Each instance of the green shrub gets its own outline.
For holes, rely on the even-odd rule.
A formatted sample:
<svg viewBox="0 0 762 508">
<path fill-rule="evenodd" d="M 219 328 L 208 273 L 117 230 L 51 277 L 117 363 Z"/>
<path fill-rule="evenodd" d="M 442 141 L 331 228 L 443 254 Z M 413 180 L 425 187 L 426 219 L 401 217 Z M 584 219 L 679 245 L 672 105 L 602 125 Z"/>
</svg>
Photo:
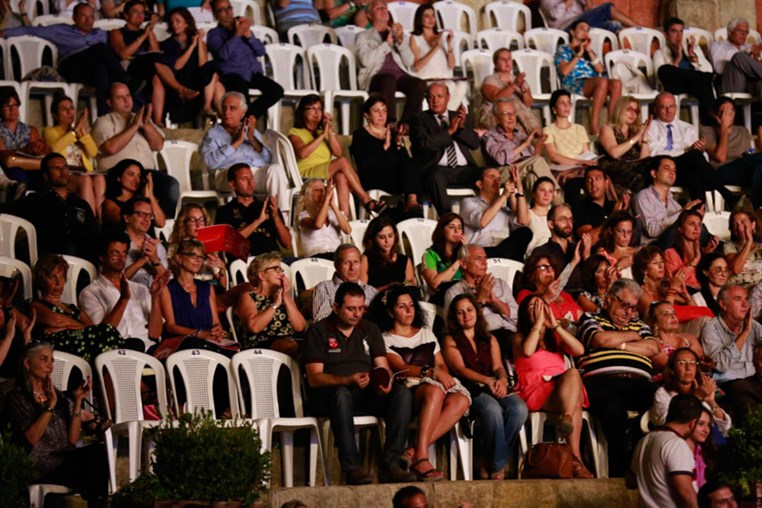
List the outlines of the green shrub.
<svg viewBox="0 0 762 508">
<path fill-rule="evenodd" d="M 0 437 L 0 490 L 2 494 L 2 505 L 10 508 L 27 507 L 29 500 L 28 486 L 35 476 L 35 468 L 26 450 L 14 444 L 11 439 L 10 431 L 6 431 Z"/>
<path fill-rule="evenodd" d="M 762 482 L 762 406 L 758 406 L 750 411 L 745 422 L 740 426 L 729 430 L 728 442 L 734 468 L 724 475 L 724 480 L 730 484 L 739 485 L 746 494 L 752 493 L 753 484 Z"/>
</svg>

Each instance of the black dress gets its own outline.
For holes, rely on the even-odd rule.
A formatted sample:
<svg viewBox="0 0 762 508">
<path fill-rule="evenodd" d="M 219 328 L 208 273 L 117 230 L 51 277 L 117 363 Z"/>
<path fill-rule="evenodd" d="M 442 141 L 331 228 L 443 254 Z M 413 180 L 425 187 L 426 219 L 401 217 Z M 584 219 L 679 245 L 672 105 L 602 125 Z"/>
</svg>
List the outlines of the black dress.
<svg viewBox="0 0 762 508">
<path fill-rule="evenodd" d="M 400 284 L 404 284 L 406 279 L 406 270 L 408 259 L 407 255 L 398 254 L 395 262 L 383 264 L 380 259 L 369 257 L 368 262 L 368 284 L 376 288 L 385 286 L 396 283 Z"/>
<path fill-rule="evenodd" d="M 166 87 L 166 109 L 169 113 L 172 122 L 177 123 L 192 121 L 197 115 L 203 104 L 203 90 L 212 80 L 214 73 L 214 69 L 211 62 L 199 66 L 198 46 L 195 48 L 184 66 L 180 69 L 173 68 L 177 61 L 184 53 L 187 47 L 180 44 L 176 38 L 171 37 L 160 43 L 160 47 L 163 52 L 162 63 L 172 69 L 178 82 L 188 89 L 200 92 L 196 98 L 189 100 L 183 100 L 177 91 Z"/>
<path fill-rule="evenodd" d="M 362 185 L 366 190 L 379 189 L 392 194 L 421 194 L 423 179 L 420 170 L 411 158 L 405 146 L 399 147 L 396 141 L 396 136 L 392 138 L 389 150 L 384 150 L 385 140 L 377 138 L 369 133 L 366 128 L 362 127 L 354 131 L 350 152 L 354 159 Z"/>
<path fill-rule="evenodd" d="M 607 154 L 603 147 L 599 147 L 601 153 L 605 154 L 599 161 L 599 165 L 611 179 L 618 193 L 627 189 L 631 190 L 633 194 L 638 192 L 644 188 L 645 184 L 645 175 L 647 159 L 640 159 L 640 145 L 636 144 L 631 146 L 629 150 L 618 159 L 614 159 Z M 617 145 L 623 143 L 628 140 L 618 127 L 613 129 Z"/>
</svg>

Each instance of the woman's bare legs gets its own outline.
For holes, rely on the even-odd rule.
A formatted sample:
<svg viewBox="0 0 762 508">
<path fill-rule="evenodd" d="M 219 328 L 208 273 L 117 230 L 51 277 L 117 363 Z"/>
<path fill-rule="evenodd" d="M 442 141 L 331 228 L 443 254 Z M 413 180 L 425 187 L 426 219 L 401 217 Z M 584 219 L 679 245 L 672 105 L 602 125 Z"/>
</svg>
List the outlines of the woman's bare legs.
<svg viewBox="0 0 762 508">
<path fill-rule="evenodd" d="M 621 96 L 621 82 L 618 80 L 610 80 L 600 77 L 586 79 L 583 89 L 583 95 L 592 99 L 591 118 L 591 122 L 590 133 L 597 136 L 600 132 L 599 122 L 602 109 L 607 96 L 611 93 L 611 100 L 610 104 L 613 105 L 615 100 Z"/>
<path fill-rule="evenodd" d="M 332 178 L 336 186 L 336 190 L 338 199 L 339 210 L 348 218 L 350 218 L 350 208 L 349 201 L 350 197 L 349 192 L 349 186 L 345 174 L 340 172 L 331 172 L 331 168 L 329 165 L 329 178 Z"/>
<path fill-rule="evenodd" d="M 209 84 L 204 87 L 204 105 L 203 107 L 205 112 L 216 111 L 220 110 L 219 106 L 222 95 L 224 95 L 225 91 L 224 86 L 222 86 L 216 73 L 214 73 L 212 79 Z"/>
<path fill-rule="evenodd" d="M 331 176 L 338 172 L 340 172 L 345 175 L 349 186 L 353 193 L 357 195 L 363 205 L 371 200 L 370 196 L 367 193 L 362 186 L 359 177 L 352 166 L 348 159 L 344 157 L 339 157 L 331 162 L 329 166 L 329 175 Z"/>
<path fill-rule="evenodd" d="M 584 401 L 584 396 L 582 380 L 579 373 L 576 369 L 571 368 L 564 372 L 558 379 L 555 391 L 551 395 L 543 406 L 543 410 L 570 416 L 574 429 L 566 440 L 573 455 L 578 458 L 580 457 L 580 440 L 582 424 L 582 405 Z"/>
<path fill-rule="evenodd" d="M 103 202 L 105 198 L 106 184 L 106 180 L 104 175 L 94 175 L 88 177 L 92 182 L 94 196 L 95 208 L 96 212 L 95 213 L 97 219 L 100 224 L 101 221 L 101 211 Z"/>
<path fill-rule="evenodd" d="M 415 460 L 420 460 L 428 457 L 428 450 L 429 446 L 449 431 L 456 424 L 466 411 L 469 405 L 468 398 L 461 394 L 445 394 L 442 389 L 434 385 L 422 383 L 415 392 L 416 405 L 420 406 L 418 420 L 418 430 L 414 456 Z"/>
<path fill-rule="evenodd" d="M 163 118 L 166 99 L 166 93 L 164 85 L 158 75 L 154 75 L 152 79 L 152 88 L 153 122 L 157 125 L 163 125 Z"/>
<path fill-rule="evenodd" d="M 86 201 L 93 211 L 94 214 L 97 218 L 99 215 L 99 210 L 96 204 L 94 191 L 93 187 L 93 183 L 88 175 L 71 174 L 69 182 L 69 190 L 75 192 L 81 198 Z"/>
</svg>

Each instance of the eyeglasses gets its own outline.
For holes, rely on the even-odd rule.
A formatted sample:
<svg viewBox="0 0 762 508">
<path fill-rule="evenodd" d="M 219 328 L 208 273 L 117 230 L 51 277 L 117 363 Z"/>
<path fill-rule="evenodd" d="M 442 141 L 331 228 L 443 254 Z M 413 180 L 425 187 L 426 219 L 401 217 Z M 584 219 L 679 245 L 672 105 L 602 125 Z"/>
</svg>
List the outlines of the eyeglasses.
<svg viewBox="0 0 762 508">
<path fill-rule="evenodd" d="M 516 113 L 515 112 L 511 112 L 505 111 L 506 112 L 501 112 L 497 113 L 498 116 L 515 117 L 516 117 Z"/>
<path fill-rule="evenodd" d="M 266 272 L 270 270 L 275 270 L 277 274 L 284 273 L 284 269 L 280 266 L 272 266 L 267 268 L 266 268 L 262 271 L 265 272 Z"/>
<path fill-rule="evenodd" d="M 147 218 L 151 220 L 155 219 L 154 218 L 154 216 L 152 213 L 139 211 L 135 211 L 131 214 L 136 215 L 142 219 L 146 219 Z"/>
<path fill-rule="evenodd" d="M 9 104 L 4 104 L 2 107 L 2 109 L 12 109 L 19 108 L 20 104 L 21 103 L 7 103 Z"/>
<path fill-rule="evenodd" d="M 181 251 L 180 255 L 184 256 L 197 261 L 201 261 L 205 260 L 205 257 L 206 256 L 188 252 L 182 253 Z"/>
<path fill-rule="evenodd" d="M 629 313 L 633 313 L 637 312 L 638 309 L 637 304 L 630 304 L 623 301 L 620 296 L 616 295 L 612 295 L 612 296 L 619 304 L 624 311 Z"/>
<path fill-rule="evenodd" d="M 554 270 L 553 266 L 548 264 L 541 264 L 536 267 L 536 270 L 541 271 L 545 271 Z"/>
<path fill-rule="evenodd" d="M 629 107 L 625 110 L 628 112 L 637 113 L 639 112 L 639 109 L 636 107 Z"/>
<path fill-rule="evenodd" d="M 729 268 L 727 267 L 716 267 L 711 269 L 712 272 L 718 274 L 729 273 Z"/>
<path fill-rule="evenodd" d="M 202 224 L 206 224 L 206 219 L 203 217 L 187 217 L 185 220 L 186 223 Z"/>
<path fill-rule="evenodd" d="M 698 363 L 694 360 L 678 360 L 674 363 L 679 367 L 684 367 L 688 366 L 695 367 Z"/>
<path fill-rule="evenodd" d="M 573 222 L 573 217 L 569 216 L 561 216 L 554 219 L 552 220 L 555 222 L 559 222 L 563 223 L 568 222 Z"/>
</svg>

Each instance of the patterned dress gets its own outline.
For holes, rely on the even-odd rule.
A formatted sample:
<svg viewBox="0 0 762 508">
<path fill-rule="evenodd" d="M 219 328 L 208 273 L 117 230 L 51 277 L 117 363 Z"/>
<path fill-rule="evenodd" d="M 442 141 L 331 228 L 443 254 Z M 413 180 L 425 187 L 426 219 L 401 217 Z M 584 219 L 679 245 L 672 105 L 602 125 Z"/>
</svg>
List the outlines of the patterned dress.
<svg viewBox="0 0 762 508">
<path fill-rule="evenodd" d="M 644 177 L 646 170 L 647 159 L 640 159 L 640 145 L 636 144 L 631 146 L 632 147 L 617 160 L 605 154 L 599 161 L 599 165 L 611 179 L 616 188 L 617 192 L 620 193 L 625 190 L 630 190 L 635 194 L 644 188 L 645 182 Z M 617 144 L 621 144 L 629 140 L 619 128 L 613 128 L 615 139 Z M 600 146 L 599 153 L 606 154 L 605 150 Z"/>
<path fill-rule="evenodd" d="M 575 52 L 567 45 L 560 45 L 557 50 L 554 61 L 559 73 L 562 88 L 574 94 L 582 95 L 582 90 L 587 79 L 589 78 L 603 76 L 593 68 L 590 62 L 584 59 L 579 59 L 573 69 L 565 76 L 561 75 L 560 70 L 561 63 L 571 62 L 575 56 Z"/>
<path fill-rule="evenodd" d="M 260 333 L 251 335 L 246 337 L 242 340 L 242 349 L 265 348 L 269 348 L 274 340 L 285 338 L 289 338 L 293 337 L 295 332 L 293 326 L 289 321 L 283 305 L 276 308 L 271 321 Z M 252 291 L 247 294 L 254 300 L 258 312 L 263 312 L 269 307 L 273 305 L 272 299 L 268 296 L 263 296 Z"/>
</svg>

